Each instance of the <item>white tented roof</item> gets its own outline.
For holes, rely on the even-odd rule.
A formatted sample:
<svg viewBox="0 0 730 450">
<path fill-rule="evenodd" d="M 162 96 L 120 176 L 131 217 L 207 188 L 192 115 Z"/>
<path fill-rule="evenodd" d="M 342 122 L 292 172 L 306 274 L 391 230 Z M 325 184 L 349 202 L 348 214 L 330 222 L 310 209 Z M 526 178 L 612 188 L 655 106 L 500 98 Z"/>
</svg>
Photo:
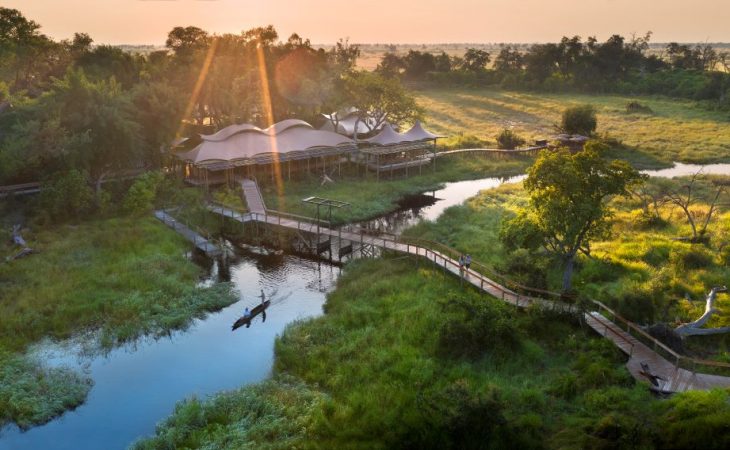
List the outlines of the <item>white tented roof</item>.
<svg viewBox="0 0 730 450">
<path fill-rule="evenodd" d="M 388 145 L 393 145 L 401 143 L 417 142 L 419 141 L 435 139 L 441 137 L 425 130 L 418 121 L 410 130 L 405 133 L 398 133 L 394 131 L 390 124 L 386 124 L 376 136 L 364 140 L 369 143 L 383 146 Z"/>
<path fill-rule="evenodd" d="M 258 155 L 274 153 L 283 154 L 315 148 L 328 147 L 335 147 L 348 144 L 353 145 L 353 141 L 347 137 L 333 132 L 313 129 L 307 122 L 295 119 L 289 119 L 273 125 L 263 130 L 250 124 L 232 125 L 223 129 L 212 135 L 202 136 L 203 142 L 192 150 L 176 155 L 181 159 L 197 164 L 206 162 L 243 160 L 250 159 Z"/>
<path fill-rule="evenodd" d="M 444 136 L 434 134 L 424 129 L 420 121 L 416 121 L 411 129 L 404 133 L 404 137 L 405 137 L 407 141 L 418 141 L 423 140 L 436 139 Z"/>
</svg>

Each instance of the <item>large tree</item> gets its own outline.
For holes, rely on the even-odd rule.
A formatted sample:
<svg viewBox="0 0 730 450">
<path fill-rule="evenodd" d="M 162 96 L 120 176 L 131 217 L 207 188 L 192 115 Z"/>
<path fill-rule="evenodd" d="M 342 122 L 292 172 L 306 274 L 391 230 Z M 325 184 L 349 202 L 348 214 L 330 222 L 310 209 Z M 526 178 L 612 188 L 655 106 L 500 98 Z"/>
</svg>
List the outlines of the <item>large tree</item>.
<svg viewBox="0 0 730 450">
<path fill-rule="evenodd" d="M 609 219 L 612 214 L 607 202 L 616 195 L 628 196 L 630 188 L 643 180 L 643 176 L 624 161 L 608 161 L 601 156 L 600 144 L 589 143 L 583 151 L 573 154 L 567 150 L 552 152 L 543 152 L 530 169 L 524 184 L 530 198 L 530 206 L 519 214 L 517 218 L 505 223 L 502 234 L 518 246 L 541 244 L 547 251 L 562 260 L 564 269 L 561 289 L 566 293 L 571 291 L 575 259 L 578 252 L 590 254 L 590 242 L 607 234 L 609 230 Z"/>
<path fill-rule="evenodd" d="M 406 91 L 398 79 L 392 78 L 387 78 L 375 73 L 362 71 L 351 74 L 345 78 L 343 101 L 357 110 L 361 120 L 370 131 L 380 128 L 386 122 L 398 126 L 406 122 L 412 122 L 420 117 L 421 111 L 412 95 Z"/>
</svg>

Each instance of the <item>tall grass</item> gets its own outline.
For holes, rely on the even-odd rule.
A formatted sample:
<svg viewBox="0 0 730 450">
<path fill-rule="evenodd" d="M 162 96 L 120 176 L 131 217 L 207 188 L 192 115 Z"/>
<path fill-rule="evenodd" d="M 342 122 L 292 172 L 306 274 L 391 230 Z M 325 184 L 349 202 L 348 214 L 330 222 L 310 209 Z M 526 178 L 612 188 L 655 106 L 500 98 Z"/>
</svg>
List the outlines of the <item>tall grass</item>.
<svg viewBox="0 0 730 450">
<path fill-rule="evenodd" d="M 537 311 L 521 312 L 460 285 L 456 279 L 422 262 L 418 268 L 413 260 L 358 261 L 348 265 L 335 290 L 328 298 L 325 317 L 291 324 L 277 342 L 274 379 L 266 383 L 217 396 L 204 403 L 194 399 L 181 403 L 172 417 L 159 426 L 155 438 L 139 443 L 137 448 L 156 449 L 177 447 L 208 448 L 227 442 L 239 448 L 338 448 L 347 449 L 426 448 L 581 448 L 603 446 L 649 446 L 657 440 L 657 425 L 650 415 L 657 404 L 644 387 L 637 387 L 622 364 L 623 358 L 611 344 L 577 326 L 573 319 Z M 470 321 L 453 302 L 456 298 L 459 304 L 482 309 L 513 332 L 507 337 L 489 327 L 480 332 L 478 319 L 473 330 L 491 337 L 492 342 L 477 352 L 459 353 L 465 342 L 452 342 L 454 326 Z M 282 430 L 294 420 L 303 426 L 282 437 Z M 614 420 L 618 417 L 620 428 L 612 434 Z M 288 393 L 270 389 L 285 386 Z M 292 400 L 286 409 L 276 409 Z"/>
</svg>

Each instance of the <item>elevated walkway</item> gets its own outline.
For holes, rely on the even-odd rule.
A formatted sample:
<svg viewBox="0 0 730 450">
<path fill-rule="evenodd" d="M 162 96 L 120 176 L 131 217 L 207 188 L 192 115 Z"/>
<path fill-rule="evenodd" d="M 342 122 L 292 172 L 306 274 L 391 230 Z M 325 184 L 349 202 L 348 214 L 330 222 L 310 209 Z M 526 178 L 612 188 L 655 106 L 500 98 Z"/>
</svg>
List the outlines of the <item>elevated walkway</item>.
<svg viewBox="0 0 730 450">
<path fill-rule="evenodd" d="M 194 244 L 196 248 L 203 252 L 210 257 L 214 257 L 220 255 L 222 252 L 220 248 L 193 230 L 183 223 L 177 220 L 164 210 L 158 210 L 154 212 L 156 218 L 175 231 L 189 241 Z"/>
<path fill-rule="evenodd" d="M 641 381 L 648 381 L 647 376 L 642 373 L 641 363 L 648 364 L 652 374 L 662 379 L 654 389 L 663 392 L 679 392 L 730 387 L 730 377 L 699 373 L 694 369 L 698 363 L 704 366 L 714 366 L 728 369 L 730 365 L 709 361 L 701 361 L 679 355 L 645 332 L 639 326 L 622 318 L 600 302 L 591 302 L 596 311 L 585 312 L 574 305 L 561 301 L 559 294 L 540 290 L 539 295 L 552 296 L 554 300 L 522 294 L 504 285 L 497 282 L 482 273 L 491 273 L 486 266 L 473 262 L 470 270 L 461 270 L 458 261 L 458 252 L 440 244 L 392 235 L 374 234 L 370 231 L 351 226 L 334 229 L 325 222 L 316 223 L 313 219 L 265 209 L 261 201 L 262 211 L 240 213 L 218 205 L 208 205 L 210 211 L 243 223 L 254 221 L 282 227 L 293 230 L 327 236 L 374 247 L 420 257 L 449 272 L 483 292 L 512 305 L 523 308 L 533 306 L 573 314 L 582 314 L 587 324 L 600 335 L 608 339 L 629 357 L 627 367 L 634 378 Z M 255 200 L 258 188 L 255 182 L 249 180 L 247 199 L 249 195 Z M 610 320 L 598 311 L 603 311 L 615 318 Z M 693 370 L 681 367 L 681 363 L 690 364 Z M 624 330 L 617 322 L 623 323 Z M 523 290 L 528 288 L 517 286 Z"/>
</svg>

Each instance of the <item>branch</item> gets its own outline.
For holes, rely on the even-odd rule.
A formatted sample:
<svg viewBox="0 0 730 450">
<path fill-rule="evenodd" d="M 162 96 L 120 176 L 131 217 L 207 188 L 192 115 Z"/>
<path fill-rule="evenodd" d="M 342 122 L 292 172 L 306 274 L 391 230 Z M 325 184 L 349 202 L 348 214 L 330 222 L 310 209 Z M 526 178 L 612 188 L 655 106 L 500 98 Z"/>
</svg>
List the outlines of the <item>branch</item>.
<svg viewBox="0 0 730 450">
<path fill-rule="evenodd" d="M 707 323 L 715 311 L 714 306 L 715 299 L 718 292 L 726 292 L 727 288 L 724 286 L 721 287 L 717 286 L 712 288 L 706 299 L 706 303 L 705 312 L 697 320 L 678 326 L 675 330 L 680 336 L 684 336 L 702 334 L 710 334 L 723 332 L 725 331 L 711 332 L 706 331 L 714 329 L 703 329 L 704 331 L 700 330 L 701 327 Z"/>
</svg>

